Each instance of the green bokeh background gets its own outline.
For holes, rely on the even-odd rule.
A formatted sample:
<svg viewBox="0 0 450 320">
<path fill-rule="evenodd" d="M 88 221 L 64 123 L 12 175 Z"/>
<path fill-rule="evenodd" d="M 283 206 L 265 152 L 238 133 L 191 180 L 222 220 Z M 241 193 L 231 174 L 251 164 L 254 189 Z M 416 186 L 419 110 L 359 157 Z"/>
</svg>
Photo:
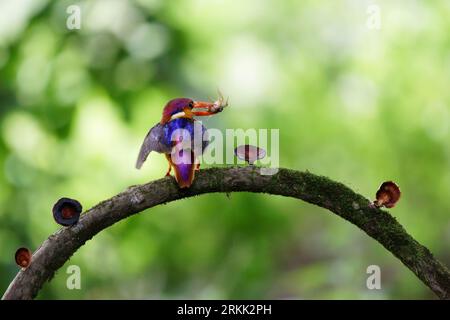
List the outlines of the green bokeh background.
<svg viewBox="0 0 450 320">
<path fill-rule="evenodd" d="M 0 9 L 0 289 L 3 293 L 18 270 L 13 258 L 19 245 L 35 250 L 57 227 L 50 212 L 55 200 L 64 196 L 79 199 L 86 209 L 130 186 L 162 177 L 167 169 L 164 157 L 153 153 L 141 171 L 133 169 L 137 153 L 148 128 L 158 121 L 165 102 L 174 97 L 213 98 L 218 87 L 230 98 L 230 109 L 204 122 L 210 128 L 280 128 L 280 166 L 322 174 L 344 183 L 371 199 L 382 181 L 394 179 L 402 188 L 402 201 L 391 212 L 415 238 L 428 247 L 444 263 L 450 266 L 450 174 L 449 170 L 450 150 L 450 5 L 449 1 L 355 0 L 342 1 L 100 0 L 85 1 L 1 0 Z M 39 299 L 172 298 L 231 298 L 364 299 L 435 298 L 413 274 L 380 245 L 351 224 L 315 206 L 282 197 L 251 194 L 211 194 L 154 208 L 112 226 L 84 245 L 42 290 Z M 66 289 L 66 268 L 73 263 L 82 267 L 82 290 Z M 67 6 L 78 3 L 82 11 L 82 30 L 66 29 Z M 379 264 L 382 274 L 382 290 L 366 289 L 366 267 Z M 368 8 L 375 3 L 381 11 L 381 30 L 368 28 Z"/>
</svg>

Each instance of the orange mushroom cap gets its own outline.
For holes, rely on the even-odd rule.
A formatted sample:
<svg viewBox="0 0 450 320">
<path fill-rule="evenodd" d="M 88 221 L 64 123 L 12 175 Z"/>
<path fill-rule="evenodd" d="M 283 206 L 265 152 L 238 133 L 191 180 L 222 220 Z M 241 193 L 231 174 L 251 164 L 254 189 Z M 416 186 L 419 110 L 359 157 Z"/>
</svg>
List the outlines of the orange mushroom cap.
<svg viewBox="0 0 450 320">
<path fill-rule="evenodd" d="M 394 207 L 400 198 L 401 194 L 400 187 L 392 181 L 387 181 L 382 183 L 382 184 L 379 188 L 376 194 L 376 199 L 373 204 L 377 207 L 383 207 L 390 208 Z"/>
<path fill-rule="evenodd" d="M 30 265 L 31 261 L 32 255 L 31 251 L 27 248 L 22 247 L 17 250 L 15 254 L 15 258 L 16 264 L 22 268 L 26 268 Z"/>
</svg>

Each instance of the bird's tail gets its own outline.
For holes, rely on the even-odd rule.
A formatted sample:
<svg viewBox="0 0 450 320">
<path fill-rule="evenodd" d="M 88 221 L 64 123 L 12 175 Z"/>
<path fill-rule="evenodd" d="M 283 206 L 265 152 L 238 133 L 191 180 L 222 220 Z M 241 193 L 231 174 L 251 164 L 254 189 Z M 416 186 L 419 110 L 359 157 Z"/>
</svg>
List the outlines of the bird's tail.
<svg viewBox="0 0 450 320">
<path fill-rule="evenodd" d="M 193 151 L 189 150 L 181 149 L 183 150 L 176 150 L 172 153 L 172 157 L 169 155 L 167 155 L 168 160 L 174 170 L 175 174 L 175 178 L 180 188 L 186 188 L 190 187 L 194 179 L 196 166 L 195 156 Z"/>
</svg>

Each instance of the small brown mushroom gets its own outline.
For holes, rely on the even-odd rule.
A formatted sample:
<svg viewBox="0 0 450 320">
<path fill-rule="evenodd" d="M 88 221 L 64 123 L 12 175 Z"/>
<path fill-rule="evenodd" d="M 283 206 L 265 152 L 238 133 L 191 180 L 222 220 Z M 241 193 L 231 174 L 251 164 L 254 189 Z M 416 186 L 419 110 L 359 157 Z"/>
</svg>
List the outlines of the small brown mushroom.
<svg viewBox="0 0 450 320">
<path fill-rule="evenodd" d="M 234 150 L 235 154 L 239 159 L 244 160 L 251 165 L 257 160 L 264 158 L 267 152 L 263 149 L 252 145 L 242 145 L 240 146 L 239 146 Z"/>
<path fill-rule="evenodd" d="M 394 207 L 400 198 L 401 194 L 400 188 L 393 182 L 391 181 L 387 181 L 383 183 L 382 184 L 376 194 L 376 200 L 374 200 L 373 205 L 376 207 L 383 207 L 390 208 Z"/>
<path fill-rule="evenodd" d="M 26 268 L 30 265 L 32 257 L 32 255 L 31 251 L 27 248 L 22 247 L 18 249 L 15 254 L 15 258 L 16 264 L 22 268 Z"/>
</svg>

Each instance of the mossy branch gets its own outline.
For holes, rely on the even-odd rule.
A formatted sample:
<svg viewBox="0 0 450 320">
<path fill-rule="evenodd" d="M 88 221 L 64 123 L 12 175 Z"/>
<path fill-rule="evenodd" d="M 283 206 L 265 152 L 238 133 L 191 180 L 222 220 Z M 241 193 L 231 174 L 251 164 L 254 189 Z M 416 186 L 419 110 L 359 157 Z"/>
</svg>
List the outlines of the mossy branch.
<svg viewBox="0 0 450 320">
<path fill-rule="evenodd" d="M 220 192 L 254 192 L 285 196 L 300 199 L 327 209 L 357 226 L 381 244 L 405 265 L 441 299 L 450 299 L 450 273 L 444 265 L 434 258 L 430 251 L 413 239 L 389 213 L 369 206 L 370 201 L 342 184 L 308 172 L 300 172 L 282 168 L 273 176 L 261 175 L 258 167 L 249 166 L 236 168 L 213 168 L 199 171 L 191 188 L 180 190 L 174 180 L 168 177 L 139 186 L 134 186 L 108 200 L 102 202 L 83 214 L 76 225 L 61 229 L 44 241 L 34 254 L 31 265 L 18 273 L 4 294 L 3 299 L 33 299 L 46 281 L 50 280 L 56 271 L 87 241 L 101 231 L 119 221 L 144 210 L 160 204 L 207 193 Z"/>
</svg>

